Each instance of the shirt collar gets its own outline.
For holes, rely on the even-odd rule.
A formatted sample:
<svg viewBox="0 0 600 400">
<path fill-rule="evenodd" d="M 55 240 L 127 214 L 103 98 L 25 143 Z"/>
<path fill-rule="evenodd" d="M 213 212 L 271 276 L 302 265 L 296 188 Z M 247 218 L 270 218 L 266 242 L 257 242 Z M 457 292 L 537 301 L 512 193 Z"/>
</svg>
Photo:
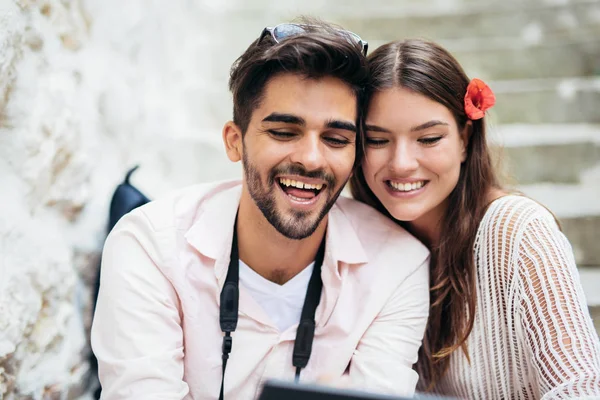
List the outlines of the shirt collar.
<svg viewBox="0 0 600 400">
<path fill-rule="evenodd" d="M 198 211 L 196 220 L 184 236 L 190 245 L 203 255 L 214 260 L 229 260 L 230 255 L 234 224 L 241 196 L 242 186 L 240 181 L 234 181 L 225 188 L 221 186 L 212 193 L 207 193 Z M 220 262 L 214 266 L 219 267 Z"/>
<path fill-rule="evenodd" d="M 367 256 L 361 242 L 356 233 L 356 229 L 348 218 L 336 203 L 329 212 L 328 220 L 326 248 L 332 259 L 336 261 L 340 261 L 347 264 L 359 264 L 368 262 Z"/>
<path fill-rule="evenodd" d="M 215 265 L 217 277 L 224 276 L 227 268 L 230 254 L 234 223 L 240 201 L 242 189 L 241 181 L 236 181 L 227 187 L 206 195 L 207 199 L 203 201 L 196 220 L 185 236 L 187 242 L 203 255 L 218 261 Z M 336 265 L 340 262 L 348 264 L 357 264 L 366 263 L 368 259 L 364 249 L 356 233 L 355 228 L 339 206 L 334 204 L 329 212 L 326 242 L 326 257 Z M 334 272 L 339 278 L 339 270 Z"/>
</svg>

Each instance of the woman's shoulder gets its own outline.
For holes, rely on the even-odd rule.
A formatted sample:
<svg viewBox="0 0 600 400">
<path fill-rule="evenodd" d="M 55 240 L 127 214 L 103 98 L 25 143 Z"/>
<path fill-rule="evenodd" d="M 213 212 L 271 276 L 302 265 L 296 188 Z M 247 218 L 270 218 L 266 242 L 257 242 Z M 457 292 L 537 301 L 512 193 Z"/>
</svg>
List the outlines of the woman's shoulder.
<svg viewBox="0 0 600 400">
<path fill-rule="evenodd" d="M 558 225 L 555 217 L 551 211 L 536 201 L 530 198 L 520 194 L 507 194 L 497 198 L 490 203 L 484 215 L 480 224 L 480 228 L 486 229 L 499 234 L 517 234 L 528 228 L 533 220 L 541 220 L 552 225 Z"/>
<path fill-rule="evenodd" d="M 509 269 L 512 264 L 518 260 L 524 247 L 530 248 L 536 246 L 535 242 L 545 247 L 551 242 L 562 242 L 566 240 L 554 215 L 545 207 L 531 198 L 518 194 L 508 194 L 497 198 L 490 203 L 479 225 L 474 245 L 474 249 L 478 259 L 487 259 L 490 253 L 495 255 L 494 263 L 504 265 Z M 479 257 L 487 253 L 487 257 Z"/>
</svg>

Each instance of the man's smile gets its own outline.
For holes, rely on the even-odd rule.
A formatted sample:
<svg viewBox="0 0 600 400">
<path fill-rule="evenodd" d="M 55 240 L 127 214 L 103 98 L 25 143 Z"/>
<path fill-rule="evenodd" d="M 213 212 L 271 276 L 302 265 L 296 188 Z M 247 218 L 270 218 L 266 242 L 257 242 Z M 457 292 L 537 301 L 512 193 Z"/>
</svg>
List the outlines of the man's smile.
<svg viewBox="0 0 600 400">
<path fill-rule="evenodd" d="M 286 196 L 289 199 L 293 206 L 310 206 L 316 204 L 320 196 L 320 195 L 327 186 L 323 181 L 297 176 L 291 176 L 287 177 L 277 177 L 277 181 L 278 185 Z"/>
</svg>

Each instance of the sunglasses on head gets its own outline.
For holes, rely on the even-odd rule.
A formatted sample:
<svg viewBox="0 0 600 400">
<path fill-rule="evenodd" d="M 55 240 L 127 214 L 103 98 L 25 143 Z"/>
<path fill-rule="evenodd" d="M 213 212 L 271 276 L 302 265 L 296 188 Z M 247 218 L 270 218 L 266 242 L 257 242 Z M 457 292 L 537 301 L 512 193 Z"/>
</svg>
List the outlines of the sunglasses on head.
<svg viewBox="0 0 600 400">
<path fill-rule="evenodd" d="M 290 23 L 284 23 L 271 27 L 265 27 L 259 38 L 259 43 L 268 33 L 276 43 L 280 43 L 280 41 L 293 36 L 306 33 L 305 25 Z M 359 44 L 364 55 L 366 56 L 368 49 L 368 42 L 359 37 L 358 35 L 350 31 L 338 29 L 339 35 L 345 36 L 352 42 Z"/>
</svg>

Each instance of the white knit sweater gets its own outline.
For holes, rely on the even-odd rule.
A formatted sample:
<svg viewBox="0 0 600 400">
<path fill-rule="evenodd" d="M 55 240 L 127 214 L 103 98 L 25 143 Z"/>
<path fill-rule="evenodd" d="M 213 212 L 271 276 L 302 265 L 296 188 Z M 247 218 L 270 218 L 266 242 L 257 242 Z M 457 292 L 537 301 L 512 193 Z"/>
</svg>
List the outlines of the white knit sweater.
<svg viewBox="0 0 600 400">
<path fill-rule="evenodd" d="M 589 314 L 570 244 L 558 227 L 551 213 L 534 201 L 525 197 L 512 195 L 500 198 L 491 204 L 478 228 L 474 251 L 477 268 L 477 304 L 474 327 L 467 341 L 470 365 L 461 349 L 451 355 L 449 372 L 437 388 L 438 393 L 469 399 L 600 399 L 600 342 Z"/>
</svg>

